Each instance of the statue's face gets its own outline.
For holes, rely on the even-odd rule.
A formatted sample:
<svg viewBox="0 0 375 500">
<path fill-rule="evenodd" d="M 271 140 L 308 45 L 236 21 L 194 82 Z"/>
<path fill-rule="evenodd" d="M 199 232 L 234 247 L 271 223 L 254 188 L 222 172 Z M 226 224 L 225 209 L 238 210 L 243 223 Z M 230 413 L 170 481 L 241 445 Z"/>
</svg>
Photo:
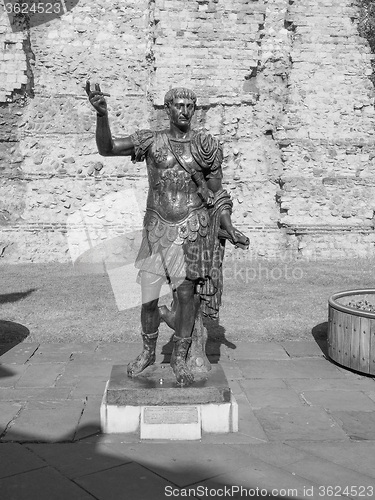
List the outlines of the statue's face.
<svg viewBox="0 0 375 500">
<path fill-rule="evenodd" d="M 167 109 L 167 112 L 171 122 L 177 127 L 182 130 L 187 128 L 190 126 L 191 120 L 194 114 L 195 108 L 194 102 L 192 100 L 184 98 L 175 98 L 172 103 Z"/>
</svg>

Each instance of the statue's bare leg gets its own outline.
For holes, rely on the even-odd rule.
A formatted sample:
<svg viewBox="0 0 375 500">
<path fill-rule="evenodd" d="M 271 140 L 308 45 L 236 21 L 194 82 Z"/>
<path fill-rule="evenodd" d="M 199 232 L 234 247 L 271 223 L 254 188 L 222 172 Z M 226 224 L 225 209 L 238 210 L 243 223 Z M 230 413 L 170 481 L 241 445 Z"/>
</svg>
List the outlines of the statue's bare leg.
<svg viewBox="0 0 375 500">
<path fill-rule="evenodd" d="M 163 279 L 149 273 L 142 273 L 141 279 L 142 295 L 141 321 L 142 327 L 143 350 L 134 361 L 128 364 L 127 370 L 128 376 L 134 376 L 142 372 L 148 366 L 152 365 L 155 361 L 156 356 L 155 353 L 158 334 L 158 330 L 160 323 L 160 318 L 158 304 L 160 289 L 163 283 Z"/>
<path fill-rule="evenodd" d="M 175 344 L 172 354 L 170 363 L 178 382 L 183 385 L 188 385 L 192 383 L 194 379 L 193 374 L 187 366 L 186 361 L 187 353 L 191 343 L 191 336 L 195 320 L 196 310 L 196 304 L 194 299 L 195 283 L 190 280 L 184 280 L 182 284 L 177 287 L 177 304 L 175 320 L 175 331 L 174 340 Z"/>
</svg>

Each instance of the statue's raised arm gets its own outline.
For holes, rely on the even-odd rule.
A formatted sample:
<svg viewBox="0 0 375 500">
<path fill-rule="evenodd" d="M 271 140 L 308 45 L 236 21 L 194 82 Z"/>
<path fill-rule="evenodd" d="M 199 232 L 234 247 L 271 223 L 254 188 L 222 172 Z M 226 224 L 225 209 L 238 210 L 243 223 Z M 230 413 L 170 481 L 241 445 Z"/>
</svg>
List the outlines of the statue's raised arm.
<svg viewBox="0 0 375 500">
<path fill-rule="evenodd" d="M 89 101 L 97 113 L 96 140 L 99 154 L 103 156 L 129 156 L 134 154 L 134 148 L 130 137 L 118 139 L 113 139 L 109 125 L 107 104 L 105 96 L 109 97 L 109 94 L 103 93 L 100 88 L 100 84 L 95 84 L 95 90 L 91 90 L 90 82 L 87 80 L 85 89 L 89 99 Z"/>
</svg>

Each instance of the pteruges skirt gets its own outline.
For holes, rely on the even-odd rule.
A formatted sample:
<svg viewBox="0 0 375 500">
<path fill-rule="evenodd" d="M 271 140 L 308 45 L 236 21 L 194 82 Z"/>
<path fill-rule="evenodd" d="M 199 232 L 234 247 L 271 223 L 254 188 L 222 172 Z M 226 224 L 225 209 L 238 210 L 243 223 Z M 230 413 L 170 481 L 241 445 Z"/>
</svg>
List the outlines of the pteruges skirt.
<svg viewBox="0 0 375 500">
<path fill-rule="evenodd" d="M 168 282 L 176 279 L 204 280 L 209 276 L 211 268 L 213 248 L 213 244 L 211 240 L 210 221 L 207 209 L 203 206 L 191 212 L 185 219 L 176 223 L 172 223 L 165 220 L 156 212 L 151 209 L 147 209 L 144 221 L 143 240 L 135 264 L 140 271 L 144 271 L 165 277 Z"/>
</svg>

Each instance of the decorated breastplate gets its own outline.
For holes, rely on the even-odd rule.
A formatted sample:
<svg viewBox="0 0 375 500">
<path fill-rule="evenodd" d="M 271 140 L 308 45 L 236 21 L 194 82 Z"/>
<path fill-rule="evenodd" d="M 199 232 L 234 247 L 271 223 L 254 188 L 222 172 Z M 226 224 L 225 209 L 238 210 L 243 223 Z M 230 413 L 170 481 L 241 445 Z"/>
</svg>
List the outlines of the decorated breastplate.
<svg viewBox="0 0 375 500">
<path fill-rule="evenodd" d="M 159 188 L 161 192 L 172 191 L 184 192 L 189 193 L 189 184 L 191 181 L 191 176 L 187 173 L 183 171 L 175 169 L 167 169 L 160 171 L 158 176 Z"/>
<path fill-rule="evenodd" d="M 150 156 L 152 165 L 158 169 L 167 169 L 172 167 L 178 163 L 183 171 L 191 176 L 191 173 L 197 169 L 200 169 L 197 163 L 194 161 L 191 150 L 191 139 L 189 138 L 180 139 L 176 138 L 168 137 L 166 133 L 157 133 L 154 143 L 152 147 Z M 178 158 L 183 158 L 184 166 L 179 163 Z"/>
</svg>

